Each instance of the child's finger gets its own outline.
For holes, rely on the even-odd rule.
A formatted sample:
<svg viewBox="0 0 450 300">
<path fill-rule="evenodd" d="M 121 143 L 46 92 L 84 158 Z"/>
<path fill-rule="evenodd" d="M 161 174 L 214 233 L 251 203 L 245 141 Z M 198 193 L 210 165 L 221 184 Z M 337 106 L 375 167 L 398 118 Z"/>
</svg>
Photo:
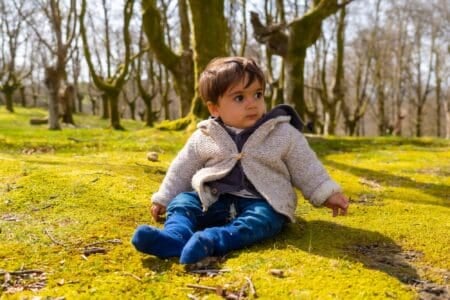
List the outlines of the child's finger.
<svg viewBox="0 0 450 300">
<path fill-rule="evenodd" d="M 339 208 L 335 207 L 333 209 L 333 217 L 334 217 L 338 216 L 339 210 Z"/>
</svg>

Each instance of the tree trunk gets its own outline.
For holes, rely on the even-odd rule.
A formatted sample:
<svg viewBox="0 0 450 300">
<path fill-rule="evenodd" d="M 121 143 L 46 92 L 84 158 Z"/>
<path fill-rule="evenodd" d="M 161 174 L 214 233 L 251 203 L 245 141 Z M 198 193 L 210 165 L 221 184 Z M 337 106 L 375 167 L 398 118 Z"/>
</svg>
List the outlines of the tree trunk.
<svg viewBox="0 0 450 300">
<path fill-rule="evenodd" d="M 75 91 L 74 87 L 72 85 L 68 85 L 63 89 L 61 91 L 59 97 L 60 102 L 61 106 L 61 114 L 63 123 L 75 125 L 75 123 L 73 119 L 73 112 L 74 100 L 75 94 L 74 96 Z"/>
<path fill-rule="evenodd" d="M 201 73 L 213 58 L 227 56 L 228 50 L 229 33 L 227 23 L 224 14 L 224 0 L 210 1 L 207 6 L 203 0 L 189 0 L 191 10 L 194 34 L 194 50 L 195 78 L 198 78 Z M 204 118 L 209 115 L 206 107 L 202 102 L 198 94 L 198 83 L 196 80 L 195 87 L 195 95 L 191 107 L 191 112 L 195 117 Z"/>
<path fill-rule="evenodd" d="M 21 102 L 22 107 L 26 107 L 27 105 L 26 100 L 25 87 L 23 86 L 22 85 L 19 89 L 20 92 Z"/>
<path fill-rule="evenodd" d="M 8 112 L 14 113 L 13 96 L 14 90 L 9 89 L 5 87 L 4 86 L 3 93 L 5 97 L 6 107 L 6 108 Z"/>
<path fill-rule="evenodd" d="M 342 102 L 345 95 L 345 88 L 344 84 L 345 80 L 344 67 L 344 56 L 345 30 L 345 26 L 346 8 L 344 7 L 340 10 L 340 14 L 338 24 L 338 28 L 336 33 L 337 45 L 335 83 L 332 91 L 333 93 L 333 102 L 329 106 L 329 116 L 330 118 L 328 130 L 329 134 L 336 135 L 337 117 L 338 104 Z"/>
<path fill-rule="evenodd" d="M 193 54 L 188 42 L 190 34 L 189 24 L 186 19 L 186 14 L 180 11 L 181 34 L 181 38 L 183 49 L 180 55 L 175 54 L 165 42 L 164 37 L 164 29 L 161 23 L 161 16 L 156 6 L 156 0 L 142 0 L 142 11 L 143 25 L 149 45 L 156 58 L 173 76 L 175 88 L 180 98 L 181 106 L 182 116 L 186 116 L 189 112 L 191 102 L 194 97 L 194 71 Z M 187 9 L 184 1 L 179 0 L 179 10 Z M 208 2 L 208 7 L 211 5 Z"/>
<path fill-rule="evenodd" d="M 288 36 L 281 31 L 284 27 L 284 23 L 272 28 L 264 27 L 259 20 L 256 13 L 252 13 L 252 22 L 255 38 L 259 43 L 264 43 L 276 54 L 284 57 L 285 65 L 285 84 L 286 102 L 294 105 L 301 118 L 306 119 L 306 115 L 310 115 L 314 112 L 309 112 L 305 101 L 304 88 L 304 66 L 306 57 L 307 49 L 317 41 L 321 33 L 321 28 L 323 20 L 333 14 L 345 5 L 352 1 L 347 1 L 343 4 L 339 4 L 337 0 L 315 0 L 310 10 L 303 16 L 296 19 L 290 23 L 288 28 L 289 32 Z"/>
<path fill-rule="evenodd" d="M 418 106 L 417 104 L 416 117 L 416 136 L 418 137 L 422 137 L 422 126 L 423 110 L 423 106 L 419 104 Z"/>
<path fill-rule="evenodd" d="M 444 120 L 445 129 L 445 133 L 444 137 L 447 139 L 450 139 L 450 97 L 448 100 L 443 102 Z"/>
<path fill-rule="evenodd" d="M 49 124 L 49 130 L 62 130 L 59 121 L 59 100 L 60 78 L 61 78 L 56 68 L 54 67 L 47 67 L 45 71 L 46 71 L 45 78 L 45 83 L 49 92 L 48 106 L 49 116 L 48 120 Z"/>
<path fill-rule="evenodd" d="M 119 99 L 119 93 L 115 91 L 107 91 L 107 96 L 109 100 L 110 108 L 110 115 L 111 127 L 116 130 L 124 130 L 120 122 L 119 105 L 118 107 Z"/>
<path fill-rule="evenodd" d="M 111 127 L 118 130 L 124 130 L 120 123 L 120 116 L 118 104 L 119 100 L 119 95 L 126 81 L 126 76 L 128 75 L 131 59 L 131 36 L 129 30 L 133 9 L 134 0 L 127 0 L 124 5 L 123 10 L 123 36 L 125 48 L 124 59 L 115 73 L 111 77 L 105 78 L 97 74 L 91 58 L 91 54 L 88 43 L 86 29 L 84 23 L 84 18 L 86 11 L 86 0 L 82 0 L 80 16 L 80 32 L 83 43 L 83 48 L 86 61 L 88 65 L 90 74 L 96 87 L 103 91 L 102 99 L 104 102 L 103 111 L 105 116 L 107 102 L 109 105 Z"/>
<path fill-rule="evenodd" d="M 104 119 L 109 119 L 110 115 L 110 106 L 108 96 L 106 93 L 107 92 L 103 92 L 101 96 L 102 104 L 102 114 L 101 118 Z"/>
</svg>

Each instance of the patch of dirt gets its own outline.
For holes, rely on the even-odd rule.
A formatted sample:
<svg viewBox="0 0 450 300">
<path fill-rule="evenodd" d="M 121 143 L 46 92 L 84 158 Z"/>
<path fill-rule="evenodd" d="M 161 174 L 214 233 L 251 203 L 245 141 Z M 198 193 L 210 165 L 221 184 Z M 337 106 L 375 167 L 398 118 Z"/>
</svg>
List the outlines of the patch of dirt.
<svg viewBox="0 0 450 300">
<path fill-rule="evenodd" d="M 414 250 L 404 251 L 398 246 L 394 244 L 376 243 L 365 245 L 354 245 L 346 249 L 360 261 L 369 268 L 380 270 L 388 274 L 397 278 L 402 282 L 408 285 L 417 291 L 420 299 L 427 300 L 431 300 L 450 299 L 449 289 L 447 284 L 442 285 L 420 278 L 415 267 L 411 263 L 421 259 L 423 257 L 423 253 Z M 450 271 L 439 269 L 442 276 L 446 281 L 450 276 Z M 430 267 L 424 267 L 429 270 L 436 268 Z"/>
</svg>

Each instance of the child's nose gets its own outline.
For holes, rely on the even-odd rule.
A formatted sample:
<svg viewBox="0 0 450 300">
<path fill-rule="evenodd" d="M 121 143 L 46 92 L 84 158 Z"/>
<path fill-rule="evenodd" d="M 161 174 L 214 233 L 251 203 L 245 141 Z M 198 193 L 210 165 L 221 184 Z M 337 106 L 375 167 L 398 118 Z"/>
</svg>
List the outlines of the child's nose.
<svg viewBox="0 0 450 300">
<path fill-rule="evenodd" d="M 246 101 L 247 105 L 252 106 L 256 104 L 258 99 L 254 96 L 253 95 L 246 97 Z"/>
</svg>

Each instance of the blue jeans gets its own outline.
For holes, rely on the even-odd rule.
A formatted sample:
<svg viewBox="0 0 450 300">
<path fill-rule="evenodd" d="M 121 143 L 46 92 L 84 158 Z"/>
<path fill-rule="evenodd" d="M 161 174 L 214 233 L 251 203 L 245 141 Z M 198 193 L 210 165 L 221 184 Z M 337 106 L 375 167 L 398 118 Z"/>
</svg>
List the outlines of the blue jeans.
<svg viewBox="0 0 450 300">
<path fill-rule="evenodd" d="M 230 241 L 219 241 L 226 244 L 222 248 L 218 250 L 219 254 L 223 254 L 231 250 L 242 248 L 267 238 L 272 237 L 279 233 L 282 229 L 288 218 L 275 211 L 266 200 L 259 198 L 247 198 L 226 194 L 220 196 L 217 202 L 210 206 L 206 212 L 204 212 L 197 192 L 186 192 L 178 195 L 170 202 L 167 208 L 167 219 L 170 219 L 173 214 L 182 214 L 188 217 L 192 222 L 193 226 L 192 230 L 193 232 L 205 229 L 211 230 L 215 227 L 221 227 L 225 230 L 236 236 Z M 233 204 L 237 215 L 233 219 L 229 212 Z"/>
<path fill-rule="evenodd" d="M 163 229 L 146 225 L 142 225 L 137 228 L 131 241 L 138 251 L 163 258 L 176 256 L 180 256 L 180 262 L 184 264 L 197 262 L 206 257 L 223 255 L 227 252 L 245 247 L 267 238 L 274 236 L 279 233 L 288 218 L 276 212 L 264 199 L 256 198 L 245 198 L 227 194 L 223 195 L 205 212 L 202 207 L 198 194 L 194 192 L 186 192 L 178 195 L 170 202 L 167 208 L 167 218 Z M 231 216 L 230 211 L 234 205 L 235 217 Z"/>
</svg>

